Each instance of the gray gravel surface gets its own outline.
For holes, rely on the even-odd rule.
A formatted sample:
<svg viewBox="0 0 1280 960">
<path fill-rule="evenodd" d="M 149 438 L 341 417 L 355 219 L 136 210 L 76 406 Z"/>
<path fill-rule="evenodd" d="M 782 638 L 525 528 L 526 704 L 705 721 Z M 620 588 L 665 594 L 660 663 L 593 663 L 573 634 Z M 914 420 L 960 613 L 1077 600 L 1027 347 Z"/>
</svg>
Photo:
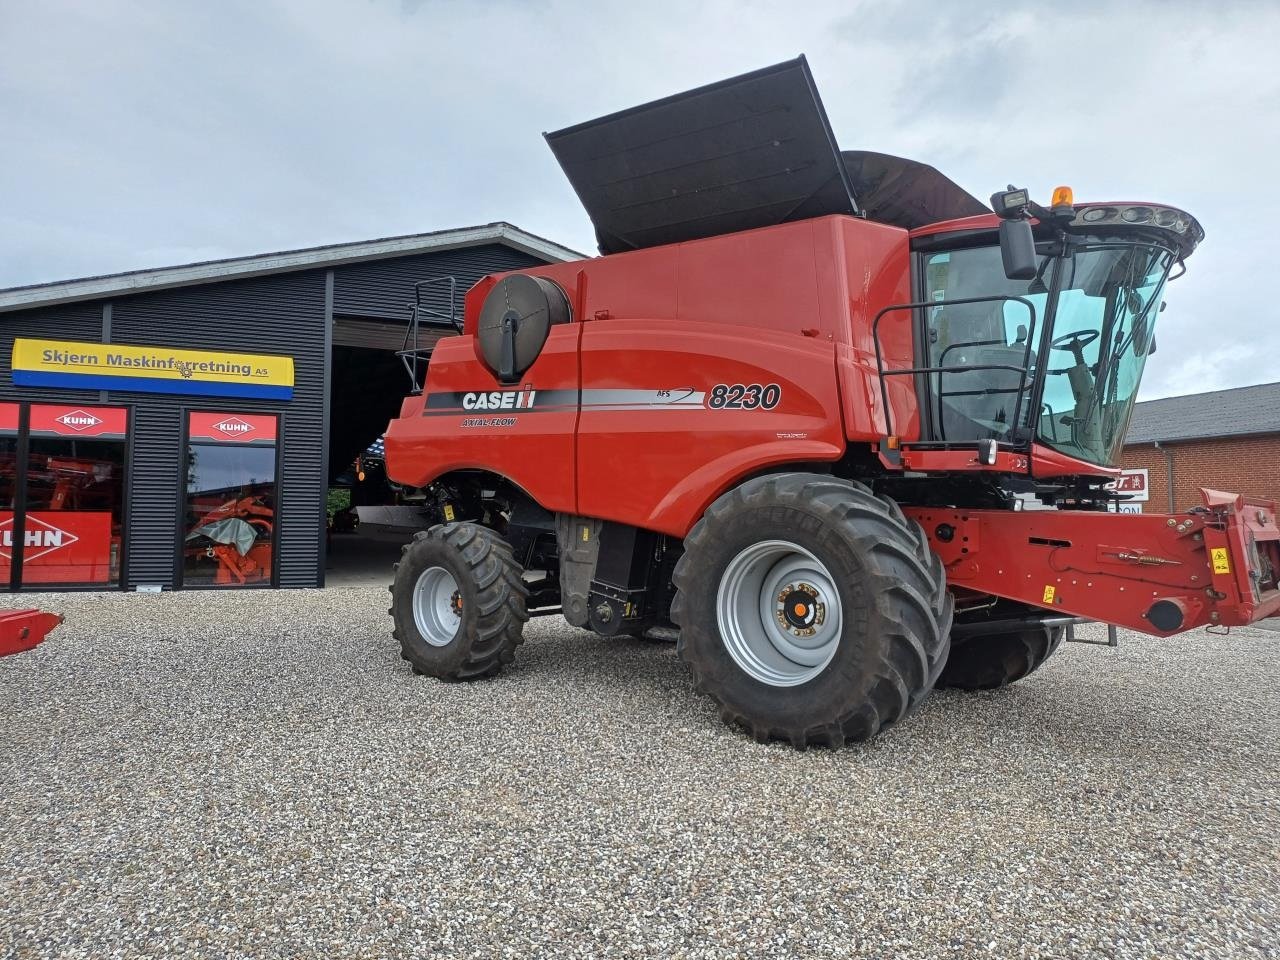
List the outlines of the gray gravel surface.
<svg viewBox="0 0 1280 960">
<path fill-rule="evenodd" d="M 384 589 L 6 598 L 9 607 L 33 602 L 66 614 L 69 622 L 38 650 L 0 661 L 0 957 L 193 957 L 590 956 L 613 957 L 1277 957 L 1280 922 L 1280 681 L 1275 634 L 1254 629 L 1160 641 L 1123 633 L 1119 649 L 1071 645 L 1028 681 L 992 694 L 936 693 L 919 716 L 870 745 L 829 752 L 760 745 L 721 725 L 712 704 L 695 696 L 671 645 L 597 639 L 554 618 L 533 622 L 515 668 L 495 681 L 455 686 L 412 675 L 389 640 Z"/>
</svg>

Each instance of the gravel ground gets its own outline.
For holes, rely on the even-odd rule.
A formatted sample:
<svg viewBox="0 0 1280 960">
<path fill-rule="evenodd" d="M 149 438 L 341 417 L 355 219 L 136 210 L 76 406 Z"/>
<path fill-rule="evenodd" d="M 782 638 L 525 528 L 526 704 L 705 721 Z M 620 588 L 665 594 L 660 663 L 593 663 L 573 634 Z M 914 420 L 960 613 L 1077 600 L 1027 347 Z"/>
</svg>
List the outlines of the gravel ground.
<svg viewBox="0 0 1280 960">
<path fill-rule="evenodd" d="M 806 753 L 758 744 L 721 725 L 711 703 L 695 696 L 671 646 L 598 639 L 555 618 L 533 622 L 515 668 L 495 681 L 453 686 L 411 675 L 389 640 L 384 589 L 5 598 L 6 606 L 37 604 L 66 613 L 69 622 L 38 650 L 0 661 L 0 957 L 21 957 L 758 956 L 899 957 L 1280 957 L 1280 681 L 1275 634 L 1255 629 L 1158 641 L 1124 633 L 1118 650 L 1072 644 L 1029 681 L 990 695 L 935 694 L 918 717 L 868 746 Z"/>
</svg>

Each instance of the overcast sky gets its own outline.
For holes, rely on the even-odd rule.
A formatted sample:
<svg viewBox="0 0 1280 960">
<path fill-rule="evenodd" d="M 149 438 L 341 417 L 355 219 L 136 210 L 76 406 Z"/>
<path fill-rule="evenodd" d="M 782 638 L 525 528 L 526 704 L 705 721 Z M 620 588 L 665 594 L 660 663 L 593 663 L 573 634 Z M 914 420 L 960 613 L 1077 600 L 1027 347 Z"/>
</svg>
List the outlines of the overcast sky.
<svg viewBox="0 0 1280 960">
<path fill-rule="evenodd" d="M 540 133 L 806 52 L 841 147 L 889 152 L 931 162 L 980 198 L 1009 182 L 1029 186 L 1043 202 L 1059 182 L 1074 186 L 1077 199 L 1143 199 L 1180 205 L 1198 217 L 1208 232 L 1185 277 L 1170 286 L 1143 398 L 1280 380 L 1280 304 L 1275 295 L 1276 172 L 1280 166 L 1280 6 L 1278 2 L 1037 3 L 937 2 L 625 2 L 406 0 L 78 0 L 0 0 L 0 287 L 503 220 L 583 251 L 595 252 L 590 226 Z"/>
</svg>

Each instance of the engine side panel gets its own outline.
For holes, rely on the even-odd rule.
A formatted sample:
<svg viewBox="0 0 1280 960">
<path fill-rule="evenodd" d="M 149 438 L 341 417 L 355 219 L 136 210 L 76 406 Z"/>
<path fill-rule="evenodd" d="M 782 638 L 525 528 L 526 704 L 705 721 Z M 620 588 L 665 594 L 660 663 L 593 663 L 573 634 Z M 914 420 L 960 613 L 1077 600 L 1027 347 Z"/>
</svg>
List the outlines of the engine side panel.
<svg viewBox="0 0 1280 960">
<path fill-rule="evenodd" d="M 592 320 L 583 325 L 582 350 L 583 389 L 577 455 L 579 512 L 683 537 L 714 498 L 745 476 L 776 464 L 836 461 L 844 452 L 833 344 L 825 339 L 746 328 L 740 325 L 654 320 Z"/>
</svg>

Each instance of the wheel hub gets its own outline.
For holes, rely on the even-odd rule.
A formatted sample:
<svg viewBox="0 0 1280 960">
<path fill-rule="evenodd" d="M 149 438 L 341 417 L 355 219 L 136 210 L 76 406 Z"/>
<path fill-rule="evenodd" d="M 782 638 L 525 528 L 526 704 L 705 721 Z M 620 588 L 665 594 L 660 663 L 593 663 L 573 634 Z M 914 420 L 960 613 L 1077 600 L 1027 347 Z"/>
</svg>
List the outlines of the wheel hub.
<svg viewBox="0 0 1280 960">
<path fill-rule="evenodd" d="M 840 600 L 834 581 L 822 562 L 808 550 L 790 541 L 772 540 L 756 543 L 742 550 L 725 568 L 717 592 L 717 625 L 727 651 L 739 667 L 758 682 L 777 687 L 795 686 L 812 680 L 826 669 L 839 647 L 842 625 Z"/>
<path fill-rule="evenodd" d="M 825 620 L 826 608 L 817 589 L 808 583 L 801 582 L 786 585 L 777 597 L 775 615 L 780 627 L 798 637 L 812 636 Z"/>
<path fill-rule="evenodd" d="M 415 583 L 412 598 L 412 609 L 415 625 L 422 638 L 430 645 L 439 647 L 446 646 L 454 640 L 460 628 L 463 603 L 459 585 L 451 573 L 443 567 L 433 566 L 423 571 Z"/>
</svg>

